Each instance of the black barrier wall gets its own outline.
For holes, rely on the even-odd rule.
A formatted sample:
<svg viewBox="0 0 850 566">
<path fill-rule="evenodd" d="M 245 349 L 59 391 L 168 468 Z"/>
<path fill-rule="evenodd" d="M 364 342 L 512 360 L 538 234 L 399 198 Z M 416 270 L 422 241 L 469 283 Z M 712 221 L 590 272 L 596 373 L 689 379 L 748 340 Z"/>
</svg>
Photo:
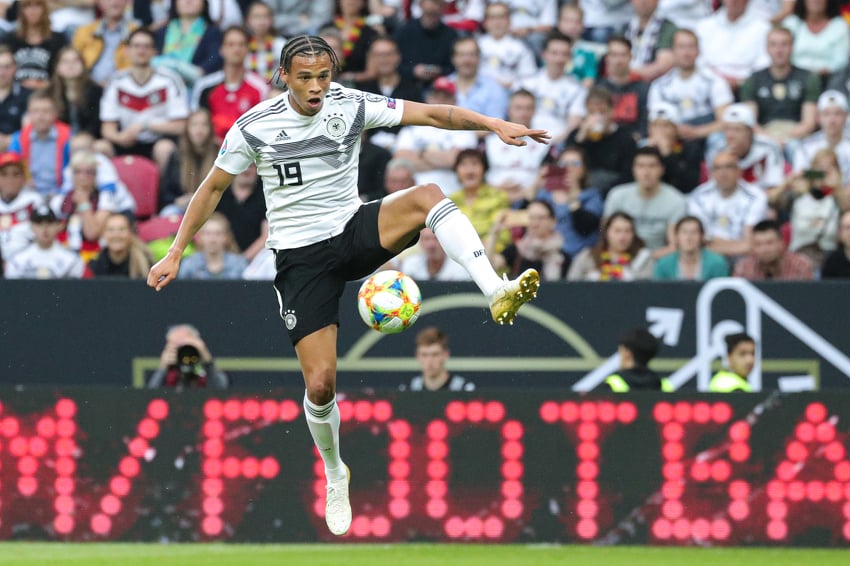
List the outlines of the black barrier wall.
<svg viewBox="0 0 850 566">
<path fill-rule="evenodd" d="M 418 371 L 413 356 L 416 331 L 433 323 L 450 334 L 451 368 L 474 380 L 480 389 L 545 387 L 591 389 L 615 367 L 616 336 L 626 328 L 649 324 L 666 342 L 653 368 L 672 376 L 684 390 L 704 389 L 719 352 L 713 350 L 727 332 L 744 329 L 760 338 L 762 364 L 751 377 L 756 388 L 842 388 L 850 384 L 850 331 L 850 282 L 777 283 L 754 286 L 739 279 L 724 279 L 702 285 L 682 283 L 545 283 L 537 300 L 523 308 L 517 324 L 503 328 L 491 323 L 484 299 L 473 284 L 421 283 L 424 300 L 420 322 L 401 335 L 382 336 L 364 327 L 356 312 L 356 284 L 350 284 L 342 298 L 339 344 L 341 388 L 396 389 Z M 167 325 L 186 321 L 198 326 L 219 362 L 239 388 L 299 387 L 301 380 L 296 359 L 277 311 L 277 302 L 269 283 L 176 281 L 161 293 L 155 293 L 141 282 L 121 281 L 0 281 L 0 384 L 140 385 L 157 365 Z"/>
<path fill-rule="evenodd" d="M 611 544 L 792 545 L 847 546 L 850 536 L 850 460 L 846 457 L 850 394 L 631 395 L 588 396 L 515 392 L 488 395 L 400 394 L 350 396 L 340 401 L 342 454 L 352 470 L 353 526 L 345 541 L 417 541 L 556 542 Z M 279 391 L 258 396 L 79 389 L 0 392 L 0 539 L 167 541 L 328 541 L 334 539 L 324 527 L 324 473 L 301 414 L 301 391 Z"/>
</svg>

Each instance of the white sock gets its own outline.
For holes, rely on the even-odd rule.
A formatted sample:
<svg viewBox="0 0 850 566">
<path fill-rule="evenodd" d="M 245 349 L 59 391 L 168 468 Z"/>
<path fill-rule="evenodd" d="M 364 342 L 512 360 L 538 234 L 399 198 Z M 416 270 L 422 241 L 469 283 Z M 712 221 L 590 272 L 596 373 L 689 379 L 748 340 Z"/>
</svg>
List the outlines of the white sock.
<svg viewBox="0 0 850 566">
<path fill-rule="evenodd" d="M 327 481 L 342 479 L 346 477 L 346 471 L 339 453 L 339 441 L 340 413 L 335 398 L 327 404 L 320 406 L 313 403 L 308 399 L 305 391 L 303 406 L 308 426 L 314 441 L 324 462 Z"/>
<path fill-rule="evenodd" d="M 434 206 L 426 217 L 425 225 L 432 230 L 448 256 L 453 260 L 465 268 L 485 296 L 490 297 L 503 282 L 495 272 L 485 252 L 485 247 L 476 231 L 469 220 L 450 199 L 445 198 Z"/>
</svg>

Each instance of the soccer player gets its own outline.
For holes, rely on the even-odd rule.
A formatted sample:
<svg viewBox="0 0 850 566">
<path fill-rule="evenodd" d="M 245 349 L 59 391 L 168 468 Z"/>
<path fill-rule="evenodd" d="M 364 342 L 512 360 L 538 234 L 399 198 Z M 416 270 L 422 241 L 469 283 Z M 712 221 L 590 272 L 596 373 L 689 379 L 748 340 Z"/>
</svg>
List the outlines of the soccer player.
<svg viewBox="0 0 850 566">
<path fill-rule="evenodd" d="M 259 104 L 242 116 L 228 132 L 214 166 L 195 192 L 170 250 L 149 272 L 148 285 L 160 291 L 177 276 L 182 252 L 212 212 L 234 177 L 255 162 L 263 183 L 269 223 L 268 247 L 275 250 L 277 273 L 275 284 L 282 316 L 299 359 L 306 386 L 304 407 L 309 429 L 323 459 L 327 481 L 326 521 L 332 534 L 343 535 L 351 528 L 351 510 L 348 494 L 349 471 L 339 455 L 339 411 L 335 399 L 339 298 L 347 281 L 363 278 L 413 243 L 422 227 L 429 226 L 452 259 L 463 265 L 488 299 L 492 318 L 499 324 L 511 323 L 521 305 L 535 296 L 540 281 L 537 272 L 529 269 L 513 281 L 501 280 L 492 268 L 481 241 L 469 221 L 435 184 L 419 185 L 363 205 L 356 184 L 361 130 L 381 126 L 424 125 L 447 129 L 491 130 L 507 144 L 523 146 L 523 136 L 547 144 L 548 133 L 452 106 L 422 104 L 349 89 L 331 81 L 339 63 L 333 49 L 319 37 L 299 36 L 289 41 L 281 51 L 279 75 L 288 88 L 282 95 Z"/>
</svg>

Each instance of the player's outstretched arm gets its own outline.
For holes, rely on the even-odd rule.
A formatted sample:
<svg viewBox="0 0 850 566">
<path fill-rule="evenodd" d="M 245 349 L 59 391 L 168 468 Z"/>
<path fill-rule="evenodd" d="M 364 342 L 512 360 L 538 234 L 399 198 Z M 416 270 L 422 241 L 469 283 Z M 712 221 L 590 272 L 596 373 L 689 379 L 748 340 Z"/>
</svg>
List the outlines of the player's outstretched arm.
<svg viewBox="0 0 850 566">
<path fill-rule="evenodd" d="M 176 278 L 183 252 L 194 236 L 214 211 L 223 193 L 231 183 L 234 176 L 214 166 L 206 177 L 201 183 L 190 201 L 174 241 L 165 257 L 152 267 L 147 278 L 147 284 L 158 292 Z"/>
<path fill-rule="evenodd" d="M 527 145 L 526 141 L 520 138 L 529 137 L 539 143 L 548 143 L 551 137 L 546 130 L 532 130 L 520 124 L 510 122 L 497 118 L 486 116 L 468 109 L 450 105 L 437 105 L 418 103 L 405 100 L 403 110 L 402 125 L 423 125 L 452 130 L 482 130 L 495 132 L 503 142 L 510 145 L 521 146 Z"/>
</svg>

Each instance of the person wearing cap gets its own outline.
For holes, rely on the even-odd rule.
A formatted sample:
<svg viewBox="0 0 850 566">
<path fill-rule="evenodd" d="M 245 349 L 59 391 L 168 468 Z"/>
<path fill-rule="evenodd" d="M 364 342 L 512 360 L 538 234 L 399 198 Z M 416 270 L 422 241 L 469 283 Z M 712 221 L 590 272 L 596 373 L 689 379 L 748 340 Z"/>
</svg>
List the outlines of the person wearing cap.
<svg viewBox="0 0 850 566">
<path fill-rule="evenodd" d="M 785 162 L 781 148 L 776 142 L 764 135 L 755 133 L 756 122 L 754 112 L 748 104 L 736 103 L 726 107 L 722 115 L 723 133 L 723 141 L 707 151 L 706 162 L 711 163 L 717 151 L 725 149 L 738 156 L 741 173 L 744 180 L 760 187 L 767 192 L 769 200 L 774 201 L 785 177 Z"/>
<path fill-rule="evenodd" d="M 661 102 L 671 102 L 677 107 L 681 123 L 678 128 L 681 137 L 686 140 L 702 139 L 721 129 L 720 117 L 725 107 L 734 102 L 734 96 L 728 84 L 720 75 L 705 67 L 696 65 L 700 54 L 700 45 L 696 34 L 692 30 L 678 29 L 674 35 L 673 44 L 674 68 L 654 81 L 650 86 L 648 96 L 648 104 L 650 108 Z"/>
<path fill-rule="evenodd" d="M 474 132 L 462 130 L 446 131 L 433 128 L 414 126 L 406 126 L 400 130 L 396 140 L 394 157 L 411 161 L 416 169 L 416 184 L 435 183 L 441 187 L 447 196 L 457 192 L 461 187 L 454 169 L 456 159 L 460 151 L 477 147 L 478 137 Z M 426 97 L 426 104 L 455 104 L 456 88 L 453 82 L 446 77 L 439 77 L 434 82 Z"/>
<path fill-rule="evenodd" d="M 767 36 L 767 52 L 770 59 L 770 65 L 753 73 L 742 85 L 739 91 L 741 101 L 748 104 L 754 111 L 757 123 L 754 130 L 784 144 L 790 140 L 798 140 L 812 133 L 816 127 L 817 101 L 821 88 L 819 75 L 790 64 L 794 38 L 788 28 L 777 27 L 770 30 Z"/>
<path fill-rule="evenodd" d="M 7 260 L 26 247 L 31 241 L 30 217 L 32 210 L 43 203 L 43 199 L 38 193 L 27 186 L 25 166 L 22 158 L 19 154 L 12 152 L 5 152 L 0 155 L 0 255 Z"/>
<path fill-rule="evenodd" d="M 0 45 L 0 151 L 4 151 L 8 148 L 12 134 L 21 128 L 22 119 L 26 111 L 28 97 L 31 91 L 25 88 L 15 81 L 16 65 L 14 54 L 7 45 Z"/>
<path fill-rule="evenodd" d="M 711 164 L 711 179 L 697 187 L 688 197 L 688 213 L 700 219 L 705 229 L 705 238 L 708 243 L 708 248 L 731 259 L 735 259 L 750 252 L 753 226 L 765 218 L 767 214 L 767 196 L 762 189 L 742 179 L 738 156 L 727 150 L 723 150 L 716 154 Z"/>
<path fill-rule="evenodd" d="M 85 265 L 79 256 L 63 247 L 57 240 L 57 235 L 63 226 L 54 213 L 47 205 L 41 205 L 32 211 L 30 218 L 34 242 L 9 259 L 6 264 L 5 277 L 9 279 L 45 279 L 82 278 L 85 272 Z"/>
<path fill-rule="evenodd" d="M 820 130 L 801 140 L 792 158 L 793 171 L 799 172 L 809 169 L 814 156 L 819 149 L 829 148 L 835 152 L 838 159 L 843 179 L 850 180 L 850 139 L 845 134 L 848 112 L 848 98 L 839 91 L 827 90 L 819 96 L 817 106 L 817 119 Z"/>
<path fill-rule="evenodd" d="M 480 72 L 480 50 L 475 37 L 465 37 L 457 40 L 454 45 L 452 59 L 456 71 L 447 77 L 453 81 L 456 87 L 457 105 L 481 113 L 492 116 L 506 116 L 508 104 L 508 91 L 494 79 Z M 479 137 L 485 137 L 489 132 L 479 132 Z"/>
<path fill-rule="evenodd" d="M 617 124 L 619 128 L 631 134 L 636 141 L 643 137 L 647 134 L 647 97 L 649 84 L 629 68 L 632 60 L 632 42 L 623 37 L 615 36 L 608 40 L 605 58 L 605 77 L 599 80 L 597 84 L 611 92 L 614 103 L 614 110 L 613 119 Z"/>
<path fill-rule="evenodd" d="M 702 143 L 698 141 L 685 141 L 681 139 L 678 129 L 680 122 L 678 109 L 674 104 L 662 101 L 657 103 L 648 109 L 648 136 L 639 142 L 640 147 L 648 146 L 657 147 L 662 157 L 664 168 L 663 181 L 675 187 L 684 194 L 690 193 L 700 182 L 700 173 L 704 155 Z"/>
</svg>

